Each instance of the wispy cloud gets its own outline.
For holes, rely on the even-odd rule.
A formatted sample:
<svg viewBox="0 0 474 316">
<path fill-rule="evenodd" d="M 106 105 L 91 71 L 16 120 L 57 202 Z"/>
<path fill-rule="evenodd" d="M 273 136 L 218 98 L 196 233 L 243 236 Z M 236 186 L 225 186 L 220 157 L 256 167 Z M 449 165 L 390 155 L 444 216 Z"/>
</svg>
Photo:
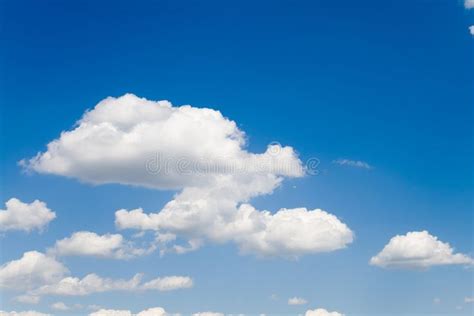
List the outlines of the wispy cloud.
<svg viewBox="0 0 474 316">
<path fill-rule="evenodd" d="M 332 163 L 337 164 L 343 166 L 348 166 L 358 168 L 367 169 L 369 170 L 374 168 L 366 162 L 358 160 L 353 160 L 341 158 L 332 161 Z"/>
<path fill-rule="evenodd" d="M 464 5 L 466 9 L 470 9 L 474 8 L 474 0 L 465 0 Z"/>
<path fill-rule="evenodd" d="M 288 299 L 288 305 L 303 305 L 307 303 L 308 302 L 304 299 L 299 297 L 293 297 Z"/>
</svg>

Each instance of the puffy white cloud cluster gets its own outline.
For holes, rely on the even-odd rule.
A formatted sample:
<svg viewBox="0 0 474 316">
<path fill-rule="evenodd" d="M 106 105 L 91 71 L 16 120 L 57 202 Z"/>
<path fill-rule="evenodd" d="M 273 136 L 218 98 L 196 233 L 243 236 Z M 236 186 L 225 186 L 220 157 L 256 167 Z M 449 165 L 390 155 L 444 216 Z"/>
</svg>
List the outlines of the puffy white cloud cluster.
<svg viewBox="0 0 474 316">
<path fill-rule="evenodd" d="M 141 186 L 158 189 L 175 189 L 181 191 L 157 213 L 146 214 L 140 209 L 128 211 L 119 209 L 116 214 L 116 224 L 119 229 L 155 230 L 162 250 L 183 253 L 197 249 L 207 240 L 220 243 L 230 241 L 236 243 L 243 253 L 252 253 L 263 256 L 276 255 L 294 258 L 309 253 L 338 250 L 345 247 L 353 241 L 353 235 L 350 229 L 336 217 L 322 210 L 292 209 L 282 209 L 274 214 L 267 211 L 259 211 L 247 203 L 253 197 L 272 193 L 281 183 L 285 177 L 302 177 L 306 171 L 292 147 L 283 147 L 278 144 L 269 145 L 264 153 L 251 153 L 245 149 L 245 136 L 235 122 L 223 117 L 219 111 L 205 108 L 196 108 L 189 105 L 174 107 L 167 101 L 151 101 L 128 94 L 118 98 L 109 97 L 84 114 L 72 130 L 63 132 L 59 138 L 48 144 L 46 151 L 23 163 L 27 169 L 41 173 L 47 173 L 71 177 L 94 184 L 117 183 Z M 171 245 L 178 236 L 188 240 L 189 246 Z M 115 257 L 121 240 L 113 234 L 117 245 L 108 253 Z"/>
<path fill-rule="evenodd" d="M 119 229 L 131 228 L 145 230 L 149 229 L 187 236 L 192 240 L 196 238 L 206 238 L 215 242 L 222 242 L 231 241 L 235 242 L 243 253 L 253 253 L 258 255 L 295 257 L 307 253 L 325 252 L 343 248 L 353 240 L 353 235 L 351 230 L 335 216 L 322 210 L 308 210 L 304 208 L 292 209 L 282 209 L 274 214 L 267 211 L 259 211 L 248 204 L 242 204 L 237 209 L 230 208 L 224 213 L 222 208 L 212 206 L 205 202 L 194 205 L 185 211 L 180 208 L 174 209 L 175 200 L 167 204 L 159 213 L 145 214 L 142 209 L 138 209 L 130 211 L 120 210 L 116 212 L 116 224 Z"/>
<path fill-rule="evenodd" d="M 53 248 L 48 251 L 53 254 L 60 256 L 90 256 L 120 259 L 126 259 L 146 254 L 154 250 L 153 246 L 148 249 L 134 248 L 130 242 L 125 241 L 122 235 L 118 234 L 109 234 L 99 235 L 95 233 L 86 231 L 74 232 L 70 237 L 58 240 Z"/>
<path fill-rule="evenodd" d="M 302 305 L 307 304 L 307 300 L 306 300 L 303 298 L 297 297 L 293 297 L 288 299 L 288 305 Z"/>
<path fill-rule="evenodd" d="M 318 308 L 320 309 L 310 310 L 306 311 L 305 316 L 343 316 L 345 315 L 337 312 L 330 312 L 324 309 Z"/>
<path fill-rule="evenodd" d="M 75 296 L 81 296 L 108 291 L 129 291 L 136 290 L 139 286 L 142 278 L 142 274 L 137 274 L 132 278 L 128 280 L 103 278 L 95 274 L 88 274 L 82 279 L 75 277 L 66 277 L 55 283 L 42 286 L 32 292 L 35 295 L 44 295 Z"/>
<path fill-rule="evenodd" d="M 30 251 L 23 254 L 22 258 L 8 262 L 0 266 L 0 288 L 4 288 L 18 290 L 29 290 L 44 284 L 51 284 L 60 281 L 69 271 L 63 264 L 55 260 L 55 259 L 37 251 Z"/>
<path fill-rule="evenodd" d="M 168 291 L 186 288 L 190 288 L 194 285 L 191 278 L 183 276 L 169 276 L 161 278 L 156 278 L 144 283 L 142 281 L 143 274 L 137 274 L 132 278 L 128 280 L 103 278 L 95 274 L 88 274 L 82 279 L 75 277 L 67 277 L 62 279 L 56 283 L 44 285 L 33 291 L 31 293 L 38 296 L 45 295 L 74 296 L 81 296 L 110 291 L 136 291 L 149 290 Z"/>
<path fill-rule="evenodd" d="M 36 200 L 31 203 L 25 203 L 16 198 L 11 198 L 5 203 L 6 209 L 0 211 L 0 231 L 21 230 L 30 232 L 35 229 L 41 230 L 57 216 L 48 208 L 44 202 Z"/>
<path fill-rule="evenodd" d="M 370 264 L 377 266 L 388 268 L 426 268 L 438 265 L 446 265 L 459 264 L 472 265 L 474 260 L 465 254 L 458 253 L 454 253 L 454 249 L 447 243 L 441 241 L 435 236 L 430 235 L 427 231 L 421 231 L 419 232 L 410 232 L 405 235 L 398 235 L 392 238 L 379 254 L 371 258 Z"/>
<path fill-rule="evenodd" d="M 190 277 L 184 276 L 169 276 L 153 279 L 146 282 L 142 282 L 143 274 L 137 274 L 132 278 L 128 280 L 103 278 L 95 274 L 89 274 L 82 278 L 68 276 L 69 272 L 66 267 L 55 259 L 44 254 L 35 251 L 31 251 L 24 254 L 20 259 L 11 261 L 5 264 L 0 267 L 0 287 L 11 290 L 26 291 L 26 293 L 18 297 L 17 301 L 29 303 L 37 303 L 40 297 L 46 295 L 73 296 L 81 296 L 110 291 L 143 291 L 147 290 L 168 291 L 193 287 L 193 281 Z"/>
</svg>

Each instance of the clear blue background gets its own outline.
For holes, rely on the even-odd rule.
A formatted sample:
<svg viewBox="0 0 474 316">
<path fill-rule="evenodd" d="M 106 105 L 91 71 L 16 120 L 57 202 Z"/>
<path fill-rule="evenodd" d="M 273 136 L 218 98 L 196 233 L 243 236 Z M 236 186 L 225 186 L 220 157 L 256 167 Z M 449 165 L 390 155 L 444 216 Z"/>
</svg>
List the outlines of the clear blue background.
<svg viewBox="0 0 474 316">
<path fill-rule="evenodd" d="M 129 92 L 154 100 L 168 99 L 174 104 L 213 107 L 237 122 L 249 137 L 249 150 L 261 152 L 271 140 L 295 147 L 302 159 L 320 158 L 320 175 L 287 182 L 272 195 L 253 200 L 255 206 L 274 211 L 281 207 L 322 208 L 338 216 L 356 232 L 356 240 L 348 249 L 328 254 L 306 256 L 297 261 L 239 256 L 233 245 L 222 246 L 208 245 L 199 251 L 181 256 L 171 255 L 160 258 L 158 254 L 127 262 L 86 258 L 68 258 L 64 260 L 75 276 L 95 272 L 103 276 L 127 278 L 140 271 L 151 277 L 172 274 L 188 274 L 196 280 L 194 289 L 165 293 L 109 293 L 80 298 L 48 298 L 33 308 L 48 312 L 50 302 L 93 304 L 136 311 L 155 306 L 182 313 L 209 310 L 236 313 L 296 314 L 317 307 L 344 312 L 348 315 L 419 315 L 423 314 L 472 315 L 472 305 L 464 304 L 464 297 L 473 295 L 473 271 L 458 266 L 436 267 L 427 271 L 394 271 L 368 266 L 368 261 L 395 235 L 424 228 L 464 253 L 473 254 L 473 170 L 474 40 L 467 27 L 474 23 L 473 12 L 466 11 L 461 0 L 218 1 L 0 1 L 1 203 L 14 196 L 24 201 L 44 200 L 58 215 L 44 234 L 13 232 L 1 237 L 1 263 L 18 258 L 27 250 L 43 250 L 75 231 L 114 232 L 114 213 L 117 209 L 142 207 L 148 211 L 158 210 L 174 193 L 111 185 L 95 187 L 72 180 L 51 176 L 23 174 L 16 162 L 35 155 L 103 98 Z M 366 161 L 376 168 L 368 170 L 334 166 L 331 161 L 340 157 Z M 12 293 L 1 293 L 1 308 L 18 310 L 27 308 L 11 301 Z M 287 298 L 300 295 L 311 303 L 306 306 L 287 306 Z M 443 301 L 438 305 L 432 304 L 435 296 Z"/>
</svg>

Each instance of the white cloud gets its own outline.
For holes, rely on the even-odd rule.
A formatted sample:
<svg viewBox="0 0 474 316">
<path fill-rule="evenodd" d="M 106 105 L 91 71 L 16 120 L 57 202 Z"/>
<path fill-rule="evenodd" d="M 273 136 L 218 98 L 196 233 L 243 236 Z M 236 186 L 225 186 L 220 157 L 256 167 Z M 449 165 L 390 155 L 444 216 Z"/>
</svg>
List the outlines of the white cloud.
<svg viewBox="0 0 474 316">
<path fill-rule="evenodd" d="M 474 8 L 474 0 L 465 0 L 464 4 L 466 9 L 470 9 Z"/>
<path fill-rule="evenodd" d="M 93 232 L 81 231 L 72 234 L 71 237 L 57 241 L 54 248 L 50 250 L 53 254 L 61 256 L 90 256 L 110 258 L 121 259 L 126 259 L 141 255 L 147 254 L 153 250 L 153 248 L 147 249 L 136 249 L 119 234 L 111 234 L 99 235 Z"/>
<path fill-rule="evenodd" d="M 441 299 L 439 298 L 434 298 L 433 300 L 433 304 L 437 305 L 441 304 Z"/>
<path fill-rule="evenodd" d="M 474 297 L 465 297 L 464 302 L 467 303 L 474 303 Z"/>
<path fill-rule="evenodd" d="M 141 274 L 137 274 L 131 280 L 113 279 L 103 278 L 95 274 L 87 274 L 84 278 L 80 279 L 76 277 L 67 277 L 62 279 L 55 283 L 44 285 L 32 291 L 32 295 L 49 295 L 72 296 L 80 296 L 109 291 L 129 291 L 137 289 L 140 283 L 142 276 Z"/>
<path fill-rule="evenodd" d="M 157 308 L 152 308 L 142 311 L 137 314 L 137 316 L 164 316 L 168 315 L 164 309 L 160 307 L 155 307 Z"/>
<path fill-rule="evenodd" d="M 142 284 L 142 274 L 137 274 L 132 278 L 128 280 L 103 278 L 95 274 L 88 274 L 82 279 L 75 277 L 67 277 L 56 283 L 45 285 L 38 288 L 31 292 L 32 295 L 48 295 L 71 296 L 83 296 L 97 293 L 113 291 L 138 291 L 149 290 L 168 291 L 192 287 L 193 283 L 192 279 L 188 277 L 176 276 L 157 278 Z"/>
<path fill-rule="evenodd" d="M 302 305 L 307 304 L 307 301 L 305 299 L 298 297 L 293 297 L 288 299 L 288 305 Z"/>
<path fill-rule="evenodd" d="M 431 266 L 442 265 L 462 264 L 469 265 L 474 263 L 473 259 L 466 255 L 458 253 L 455 254 L 453 249 L 449 244 L 438 240 L 437 236 L 432 236 L 425 230 L 420 232 L 410 232 L 405 235 L 398 235 L 392 238 L 382 251 L 370 260 L 369 264 L 387 268 L 427 268 Z"/>
<path fill-rule="evenodd" d="M 35 311 L 24 311 L 20 312 L 12 311 L 10 312 L 0 311 L 0 316 L 52 316 L 49 314 L 47 314 Z"/>
<path fill-rule="evenodd" d="M 223 313 L 213 312 L 198 312 L 200 313 L 195 313 L 191 316 L 224 316 L 224 314 Z"/>
<path fill-rule="evenodd" d="M 121 229 L 130 228 L 146 230 L 147 229 L 170 232 L 187 236 L 191 238 L 206 238 L 215 242 L 233 241 L 237 244 L 243 253 L 253 253 L 257 255 L 295 257 L 308 253 L 326 252 L 344 248 L 353 241 L 353 232 L 335 216 L 322 210 L 308 210 L 304 208 L 292 209 L 282 209 L 273 215 L 267 211 L 259 211 L 248 204 L 242 204 L 236 209 L 229 207 L 228 213 L 220 213 L 221 208 L 214 209 L 215 206 L 204 201 L 188 207 L 186 211 L 181 208 L 175 208 L 177 200 L 173 200 L 159 213 L 145 214 L 142 209 L 138 209 L 130 211 L 120 210 L 116 212 L 116 226 Z"/>
<path fill-rule="evenodd" d="M 87 275 L 82 279 L 75 277 L 69 276 L 69 270 L 61 263 L 52 257 L 46 255 L 35 251 L 31 251 L 23 254 L 22 258 L 8 262 L 0 267 L 0 287 L 8 290 L 25 291 L 27 292 L 14 298 L 18 302 L 32 304 L 38 303 L 41 297 L 45 295 L 72 296 L 81 296 L 110 291 L 145 291 L 149 290 L 166 291 L 189 288 L 193 287 L 193 281 L 190 277 L 184 276 L 167 276 L 150 280 L 146 282 L 142 282 L 143 274 L 137 274 L 129 280 L 104 278 L 93 273 Z"/>
<path fill-rule="evenodd" d="M 97 311 L 89 314 L 89 316 L 132 316 L 132 315 L 131 311 L 127 310 L 119 310 L 105 309 L 101 309 Z"/>
<path fill-rule="evenodd" d="M 474 25 L 472 26 L 470 26 L 469 29 L 471 35 L 474 35 Z"/>
<path fill-rule="evenodd" d="M 369 170 L 374 168 L 366 162 L 362 161 L 346 159 L 344 159 L 340 158 L 342 159 L 333 160 L 332 163 L 337 164 L 343 166 L 347 166 L 364 169 L 368 169 Z"/>
<path fill-rule="evenodd" d="M 97 311 L 90 314 L 88 315 L 91 316 L 130 316 L 134 315 L 139 316 L 169 316 L 169 315 L 163 308 L 159 307 L 154 307 L 156 308 L 152 308 L 145 310 L 144 310 L 136 314 L 132 314 L 132 312 L 128 310 L 119 310 L 105 309 L 101 309 Z"/>
<path fill-rule="evenodd" d="M 264 178 L 268 175 L 280 176 L 303 176 L 303 170 L 300 163 L 291 147 L 275 147 L 263 154 L 252 154 L 243 149 L 245 142 L 244 133 L 239 130 L 236 123 L 222 116 L 221 112 L 210 109 L 187 106 L 174 107 L 167 101 L 151 101 L 128 94 L 118 98 L 108 98 L 102 101 L 92 110 L 85 113 L 73 130 L 61 133 L 61 137 L 48 144 L 48 150 L 23 163 L 26 168 L 37 172 L 54 174 L 77 178 L 83 181 L 99 184 L 108 183 L 119 183 L 165 189 L 179 189 L 186 187 L 213 183 L 236 167 L 246 167 L 253 178 Z M 278 150 L 278 154 L 273 156 L 271 150 Z"/>
<path fill-rule="evenodd" d="M 16 297 L 15 296 L 14 301 L 25 304 L 38 304 L 40 300 L 40 298 L 39 296 L 25 295 L 20 295 Z"/>
<path fill-rule="evenodd" d="M 106 98 L 90 111 L 86 112 L 73 129 L 62 133 L 60 137 L 48 144 L 47 151 L 21 163 L 29 170 L 65 176 L 96 184 L 115 183 L 134 185 L 158 189 L 175 189 L 181 191 L 159 213 L 145 214 L 139 209 L 131 211 L 119 210 L 116 214 L 116 227 L 156 231 L 159 236 L 174 236 L 173 240 L 157 241 L 162 253 L 168 251 L 183 253 L 198 249 L 206 240 L 220 243 L 230 241 L 235 242 L 244 253 L 254 253 L 258 255 L 279 255 L 292 258 L 309 253 L 342 249 L 353 240 L 352 232 L 333 215 L 319 210 L 309 211 L 305 209 L 283 209 L 275 214 L 257 210 L 247 203 L 252 198 L 273 192 L 286 177 L 304 177 L 305 170 L 293 148 L 271 143 L 263 153 L 252 153 L 246 150 L 244 133 L 238 128 L 236 123 L 222 116 L 220 112 L 211 109 L 186 106 L 174 107 L 167 101 L 150 101 L 128 94 L 118 98 Z M 188 246 L 175 245 L 178 236 L 188 240 Z"/>
<path fill-rule="evenodd" d="M 167 276 L 169 277 L 158 278 L 154 279 L 143 284 L 142 287 L 145 290 L 152 290 L 167 291 L 185 288 L 190 288 L 193 286 L 193 282 L 191 278 L 187 277 L 179 276 Z"/>
<path fill-rule="evenodd" d="M 320 309 L 310 310 L 306 311 L 305 316 L 343 316 L 345 315 L 337 312 L 330 312 L 324 309 L 318 308 Z"/>
<path fill-rule="evenodd" d="M 0 267 L 0 288 L 14 289 L 19 290 L 28 290 L 43 284 L 50 284 L 59 281 L 65 275 L 69 273 L 68 269 L 64 265 L 53 258 L 36 251 L 30 251 L 23 254 L 22 258 L 8 262 Z"/>
<path fill-rule="evenodd" d="M 0 210 L 0 231 L 18 230 L 29 231 L 36 229 L 41 230 L 51 221 L 57 216 L 48 208 L 44 202 L 36 200 L 29 204 L 21 201 L 15 198 L 12 198 L 5 203 L 7 209 L 3 210 Z"/>
<path fill-rule="evenodd" d="M 57 303 L 53 303 L 51 306 L 52 309 L 58 311 L 65 311 L 70 310 L 70 306 L 69 308 L 64 302 L 55 302 Z"/>
</svg>

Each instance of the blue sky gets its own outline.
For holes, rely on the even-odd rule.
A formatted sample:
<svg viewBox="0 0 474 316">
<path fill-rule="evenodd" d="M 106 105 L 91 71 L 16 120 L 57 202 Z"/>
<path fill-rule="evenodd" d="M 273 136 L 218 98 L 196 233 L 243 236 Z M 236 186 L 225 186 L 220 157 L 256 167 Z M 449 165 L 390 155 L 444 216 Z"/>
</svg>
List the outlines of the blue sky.
<svg viewBox="0 0 474 316">
<path fill-rule="evenodd" d="M 127 279 L 142 271 L 148 278 L 173 275 L 192 276 L 194 287 L 175 291 L 106 292 L 82 296 L 45 296 L 34 306 L 13 300 L 19 293 L 4 287 L 0 295 L 1 310 L 36 310 L 57 315 L 87 315 L 88 310 L 53 311 L 51 304 L 59 302 L 138 311 L 157 306 L 185 314 L 206 311 L 293 316 L 318 307 L 350 315 L 473 315 L 473 305 L 464 301 L 474 296 L 472 268 L 457 264 L 436 265 L 425 269 L 388 269 L 368 264 L 370 259 L 382 250 L 393 236 L 426 230 L 464 255 L 473 256 L 473 133 L 474 39 L 467 28 L 474 23 L 473 11 L 465 8 L 462 1 L 340 1 L 141 1 L 136 2 L 113 1 L 1 1 L 1 156 L 1 204 L 14 197 L 27 204 L 41 199 L 57 216 L 41 231 L 7 230 L 1 236 L 1 264 L 20 259 L 25 252 L 35 250 L 44 253 L 58 241 L 78 231 L 119 234 L 132 241 L 135 230 L 119 230 L 114 223 L 116 210 L 142 208 L 147 213 L 159 211 L 179 190 L 159 190 L 117 183 L 93 185 L 77 176 L 25 172 L 18 162 L 46 151 L 47 144 L 73 128 L 82 115 L 108 96 L 119 97 L 129 92 L 149 100 L 168 100 L 176 107 L 187 103 L 197 108 L 213 108 L 234 122 L 246 135 L 248 153 L 263 153 L 272 141 L 293 148 L 303 163 L 312 158 L 319 159 L 318 174 L 287 178 L 269 194 L 254 196 L 249 201 L 256 209 L 276 212 L 281 208 L 324 209 L 352 229 L 354 239 L 344 250 L 305 253 L 296 260 L 274 256 L 261 258 L 253 254 L 240 254 L 236 242 L 207 242 L 198 250 L 181 255 L 171 253 L 160 256 L 159 251 L 127 260 L 89 256 L 65 256 L 57 259 L 79 278 L 91 272 L 108 278 Z M 333 163 L 338 159 L 367 162 L 371 169 Z M 307 305 L 287 305 L 290 297 L 305 298 Z"/>
</svg>

